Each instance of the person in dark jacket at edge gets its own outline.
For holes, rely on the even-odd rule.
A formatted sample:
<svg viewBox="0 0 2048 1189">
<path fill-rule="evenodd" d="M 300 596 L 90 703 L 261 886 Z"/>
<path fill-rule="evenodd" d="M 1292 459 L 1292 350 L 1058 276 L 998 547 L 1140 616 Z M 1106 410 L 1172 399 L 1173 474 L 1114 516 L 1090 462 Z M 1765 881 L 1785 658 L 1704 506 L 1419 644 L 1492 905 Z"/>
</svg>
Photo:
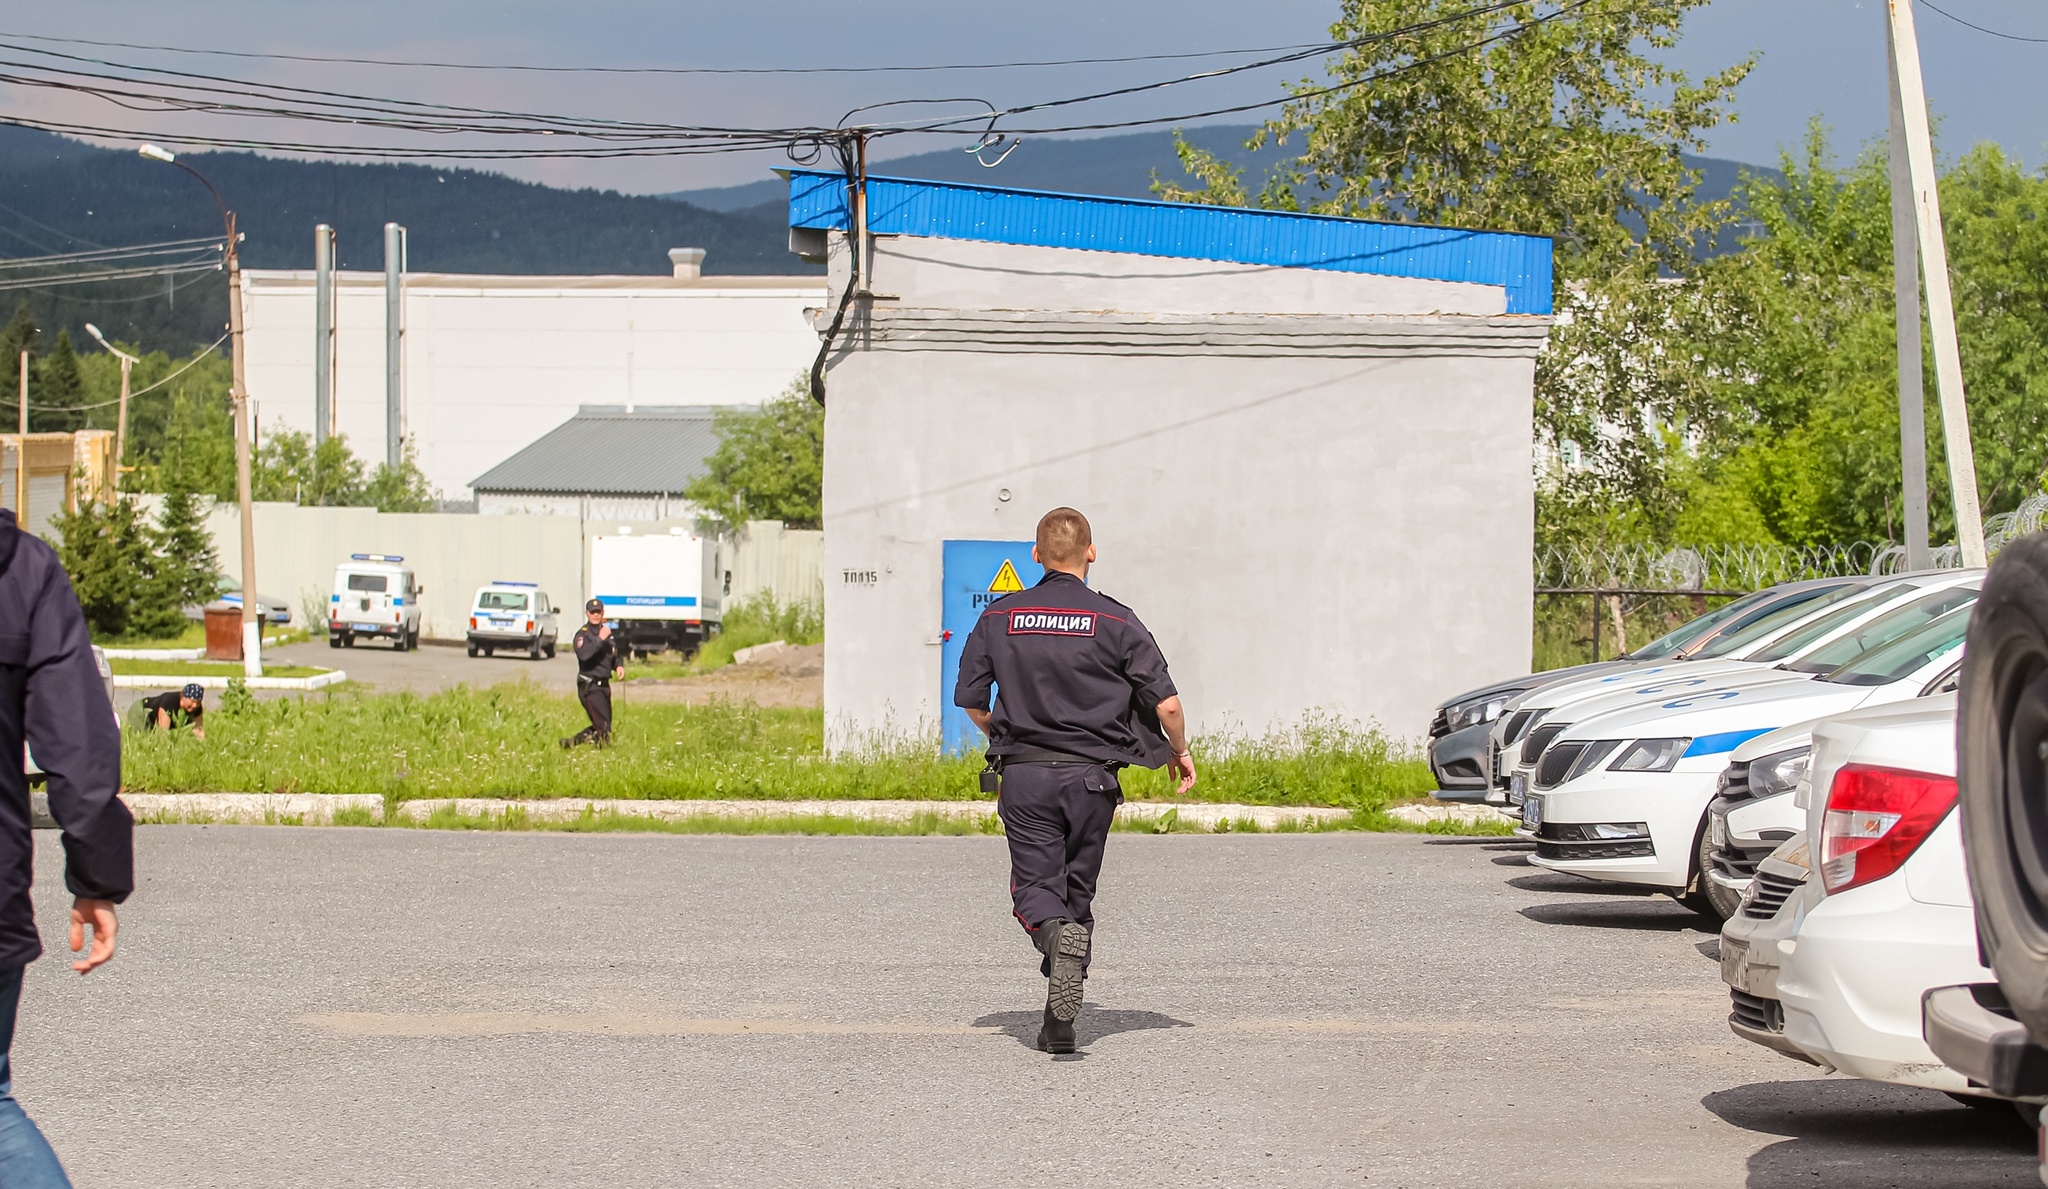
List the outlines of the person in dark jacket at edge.
<svg viewBox="0 0 2048 1189">
<path fill-rule="evenodd" d="M 1123 766 L 1173 767 L 1183 796 L 1197 778 L 1185 734 L 1185 712 L 1154 638 L 1128 607 L 1086 586 L 1087 569 L 1097 556 L 1087 518 L 1072 508 L 1056 508 L 1039 521 L 1032 556 L 1046 571 L 1037 586 L 998 598 L 986 608 L 964 645 L 954 700 L 986 736 L 1010 853 L 1013 912 L 1042 956 L 1041 972 L 1048 980 L 1044 1018 L 1037 1045 L 1049 1054 L 1073 1053 L 1092 941 L 1092 903 L 1113 814 L 1123 800 L 1117 773 Z"/>
<path fill-rule="evenodd" d="M 573 636 L 573 648 L 578 664 L 577 687 L 578 696 L 590 723 L 583 731 L 559 741 L 565 750 L 588 741 L 601 746 L 609 745 L 612 725 L 612 711 L 609 681 L 624 676 L 624 654 L 619 648 L 605 619 L 604 603 L 593 597 L 586 604 L 587 622 Z"/>
<path fill-rule="evenodd" d="M 120 777 L 120 735 L 91 650 L 87 628 L 73 588 L 49 544 L 17 528 L 13 511 L 0 510 L 0 749 L 0 987 L 0 1185 L 10 1189 L 68 1188 L 70 1182 L 48 1141 L 12 1096 L 11 1049 L 25 966 L 43 953 L 31 901 L 33 849 L 29 794 L 24 771 L 25 741 L 46 776 L 50 811 L 62 830 L 66 884 L 74 897 L 69 926 L 69 948 L 78 953 L 91 933 L 91 950 L 72 967 L 83 976 L 115 955 L 116 907 L 133 889 L 132 817 L 116 795 Z"/>
</svg>

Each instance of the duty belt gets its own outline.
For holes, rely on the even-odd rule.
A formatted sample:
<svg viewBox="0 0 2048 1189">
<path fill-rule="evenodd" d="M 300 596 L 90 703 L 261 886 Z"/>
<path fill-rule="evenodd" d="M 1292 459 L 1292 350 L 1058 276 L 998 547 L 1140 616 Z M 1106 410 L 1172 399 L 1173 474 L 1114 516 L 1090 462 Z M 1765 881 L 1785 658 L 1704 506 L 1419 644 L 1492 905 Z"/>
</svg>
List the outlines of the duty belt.
<svg viewBox="0 0 2048 1189">
<path fill-rule="evenodd" d="M 1027 745 L 1006 745 L 1002 754 L 989 756 L 988 763 L 998 770 L 1010 764 L 1080 764 L 1092 766 L 1118 768 L 1125 766 L 1119 761 L 1111 761 Z"/>
</svg>

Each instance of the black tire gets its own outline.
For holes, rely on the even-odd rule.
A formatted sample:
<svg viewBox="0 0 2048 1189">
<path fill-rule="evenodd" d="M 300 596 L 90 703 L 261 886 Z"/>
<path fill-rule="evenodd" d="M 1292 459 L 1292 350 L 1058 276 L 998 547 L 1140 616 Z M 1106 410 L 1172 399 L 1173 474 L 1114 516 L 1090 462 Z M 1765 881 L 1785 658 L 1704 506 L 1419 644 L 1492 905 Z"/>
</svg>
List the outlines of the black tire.
<svg viewBox="0 0 2048 1189">
<path fill-rule="evenodd" d="M 529 646 L 527 652 L 528 659 L 532 661 L 537 661 L 541 659 L 542 653 L 542 645 L 538 636 L 536 636 Z"/>
<path fill-rule="evenodd" d="M 479 646 L 474 640 L 470 640 L 467 644 L 467 655 L 473 659 L 479 655 Z"/>
<path fill-rule="evenodd" d="M 329 639 L 329 647 L 337 649 L 342 647 L 342 639 L 340 635 L 336 634 L 330 634 Z"/>
<path fill-rule="evenodd" d="M 544 656 L 548 659 L 553 659 L 556 654 L 556 641 L 551 638 L 545 645 L 543 649 Z"/>
<path fill-rule="evenodd" d="M 485 645 L 483 648 L 484 657 L 489 658 L 494 657 L 495 653 L 495 647 L 490 645 Z"/>
<path fill-rule="evenodd" d="M 2048 797 L 2041 744 L 2048 735 L 2048 533 L 2036 533 L 2007 545 L 1989 571 L 1971 618 L 1960 677 L 1957 758 L 1965 849 L 1982 950 L 2012 1008 L 2037 1043 L 2048 1042 Z"/>
<path fill-rule="evenodd" d="M 344 634 L 341 639 L 344 647 L 353 648 L 355 644 L 355 638 L 353 634 Z"/>
<path fill-rule="evenodd" d="M 1713 847 L 1710 840 L 1710 832 L 1703 827 L 1697 839 L 1694 850 L 1694 859 L 1699 891 L 1699 898 L 1708 914 L 1724 922 L 1733 917 L 1739 909 L 1741 897 L 1734 889 L 1728 888 L 1711 879 Z"/>
</svg>

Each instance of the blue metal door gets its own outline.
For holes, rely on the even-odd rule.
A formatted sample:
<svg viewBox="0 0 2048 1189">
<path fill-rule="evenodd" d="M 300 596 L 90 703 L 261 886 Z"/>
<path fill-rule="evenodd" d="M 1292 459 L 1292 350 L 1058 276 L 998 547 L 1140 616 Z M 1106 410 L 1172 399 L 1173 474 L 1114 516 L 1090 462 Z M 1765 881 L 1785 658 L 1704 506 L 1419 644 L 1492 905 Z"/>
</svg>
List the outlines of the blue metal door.
<svg viewBox="0 0 2048 1189">
<path fill-rule="evenodd" d="M 1043 575 L 1043 568 L 1031 558 L 1033 542 L 950 540 L 943 542 L 942 665 L 940 694 L 942 746 L 947 754 L 958 754 L 979 748 L 985 741 L 963 710 L 952 703 L 965 640 L 986 607 L 1000 596 L 1035 585 Z"/>
</svg>

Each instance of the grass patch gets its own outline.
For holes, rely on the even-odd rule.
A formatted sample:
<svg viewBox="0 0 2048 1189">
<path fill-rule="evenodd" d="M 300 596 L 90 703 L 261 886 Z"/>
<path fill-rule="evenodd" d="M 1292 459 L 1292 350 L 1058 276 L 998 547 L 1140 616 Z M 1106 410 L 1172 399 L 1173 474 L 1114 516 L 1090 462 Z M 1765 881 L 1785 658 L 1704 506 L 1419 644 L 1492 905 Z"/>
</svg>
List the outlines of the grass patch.
<svg viewBox="0 0 2048 1189">
<path fill-rule="evenodd" d="M 1473 822 L 1450 819 L 1417 824 L 1388 816 L 1384 808 L 1354 810 L 1352 829 L 1378 832 L 1398 832 L 1465 837 L 1512 837 L 1514 827 L 1512 823 L 1498 820 Z"/>
<path fill-rule="evenodd" d="M 575 700 L 523 682 L 421 695 L 336 690 L 212 709 L 203 742 L 183 733 L 135 732 L 124 741 L 124 785 L 139 792 L 267 791 L 377 794 L 388 802 L 441 797 L 681 799 L 834 799 L 976 800 L 981 756 L 943 757 L 930 747 L 879 748 L 829 759 L 824 756 L 822 711 L 716 703 L 700 706 L 618 704 L 613 747 L 564 751 L 556 741 L 584 726 Z M 1377 809 L 1432 788 L 1426 766 L 1414 751 L 1371 729 L 1313 718 L 1299 727 L 1270 736 L 1196 741 L 1196 759 L 1203 775 L 1192 800 Z M 1123 785 L 1132 799 L 1169 800 L 1171 782 L 1163 773 L 1127 770 Z"/>
<path fill-rule="evenodd" d="M 173 661 L 119 657 L 107 659 L 114 675 L 127 676 L 195 677 L 205 676 L 238 677 L 244 675 L 242 662 L 192 661 Z M 310 666 L 265 664 L 264 672 L 265 677 L 311 677 L 330 670 Z"/>
<path fill-rule="evenodd" d="M 92 642 L 104 648 L 147 649 L 181 649 L 204 648 L 206 642 L 203 622 L 190 621 L 182 632 L 170 637 L 146 637 L 123 636 L 97 638 Z M 266 626 L 263 638 L 265 647 L 278 647 L 303 642 L 311 637 L 309 631 L 300 625 L 282 629 Z"/>
</svg>

